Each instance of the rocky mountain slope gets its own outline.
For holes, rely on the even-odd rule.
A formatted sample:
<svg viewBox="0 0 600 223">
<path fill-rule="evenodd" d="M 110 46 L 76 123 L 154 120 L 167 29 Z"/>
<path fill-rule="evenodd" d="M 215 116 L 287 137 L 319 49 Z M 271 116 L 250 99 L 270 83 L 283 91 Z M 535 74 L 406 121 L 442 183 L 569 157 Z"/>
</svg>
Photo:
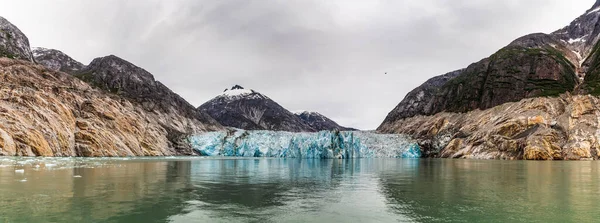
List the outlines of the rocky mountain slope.
<svg viewBox="0 0 600 223">
<path fill-rule="evenodd" d="M 137 103 L 145 109 L 149 111 L 157 111 L 165 113 L 172 113 L 192 119 L 195 119 L 207 124 L 214 125 L 219 125 L 214 119 L 204 112 L 198 110 L 184 99 L 160 82 L 155 80 L 154 76 L 146 70 L 136 66 L 131 63 L 116 56 L 112 55 L 94 59 L 90 64 L 80 71 L 75 74 L 75 76 L 95 87 L 131 100 Z"/>
<path fill-rule="evenodd" d="M 559 97 L 542 97 L 527 99 L 518 102 L 508 103 L 486 110 L 477 110 L 466 113 L 454 113 L 444 112 L 429 116 L 418 116 L 391 123 L 384 123 L 378 130 L 382 132 L 405 133 L 417 139 L 426 157 L 489 159 L 567 160 L 585 160 L 598 159 L 600 154 L 600 115 L 599 98 L 591 95 L 574 95 L 566 94 Z"/>
<path fill-rule="evenodd" d="M 334 121 L 323 115 L 317 112 L 303 111 L 301 112 L 296 112 L 295 115 L 301 119 L 310 126 L 317 131 L 331 130 L 348 131 L 355 131 L 356 129 L 344 127 L 338 124 Z"/>
<path fill-rule="evenodd" d="M 15 26 L 3 17 L 0 17 L 0 57 L 5 57 L 13 59 L 17 59 L 26 60 L 32 62 L 34 61 L 32 53 L 30 47 L 28 38 Z"/>
<path fill-rule="evenodd" d="M 31 49 L 36 62 L 52 70 L 59 71 L 71 74 L 73 74 L 83 69 L 85 65 L 75 60 L 66 54 L 58 50 L 39 47 L 36 47 Z"/>
<path fill-rule="evenodd" d="M 215 119 L 221 124 L 225 126 L 248 130 L 268 130 L 279 131 L 302 132 L 312 132 L 317 131 L 301 119 L 268 97 L 258 92 L 236 85 L 230 89 L 227 89 L 221 94 L 200 106 L 198 110 L 205 112 Z"/>
<path fill-rule="evenodd" d="M 187 136 L 213 130 L 220 130 L 224 128 L 207 115 L 201 113 L 163 85 L 155 81 L 152 76 L 133 65 L 112 57 L 96 60 L 80 74 L 89 84 L 69 74 L 35 64 L 25 36 L 13 25 L 2 19 L 0 23 L 0 52 L 5 52 L 0 59 L 0 155 L 35 156 L 146 156 L 187 155 L 194 154 Z"/>
<path fill-rule="evenodd" d="M 384 122 L 391 122 L 409 117 L 411 117 L 422 114 L 429 114 L 433 113 L 432 108 L 436 94 L 442 86 L 443 86 L 449 81 L 460 75 L 465 69 L 454 71 L 446 74 L 434 77 L 430 79 L 420 86 L 408 93 L 400 104 L 391 111 Z"/>
<path fill-rule="evenodd" d="M 516 40 L 493 55 L 471 65 L 454 78 L 436 77 L 441 80 L 438 86 L 427 88 L 427 83 L 409 94 L 388 116 L 378 129 L 380 132 L 408 133 L 420 139 L 424 154 L 441 157 L 528 159 L 582 159 L 597 158 L 595 132 L 599 124 L 593 121 L 598 115 L 595 111 L 596 96 L 600 95 L 600 62 L 597 42 L 600 37 L 600 0 L 595 5 L 567 27 L 550 34 L 539 33 L 527 35 Z M 580 94 L 585 96 L 570 96 L 573 94 Z M 419 94 L 422 88 L 426 92 Z M 533 125 L 529 120 L 536 120 Z M 595 136 L 590 138 L 583 135 Z M 542 151 L 548 152 L 545 156 Z"/>
</svg>

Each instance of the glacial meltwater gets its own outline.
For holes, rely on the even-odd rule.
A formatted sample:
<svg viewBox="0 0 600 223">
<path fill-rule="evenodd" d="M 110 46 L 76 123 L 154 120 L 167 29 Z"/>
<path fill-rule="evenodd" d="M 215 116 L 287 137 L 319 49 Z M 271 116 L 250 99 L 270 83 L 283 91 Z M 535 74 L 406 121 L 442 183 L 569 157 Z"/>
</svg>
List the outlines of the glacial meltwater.
<svg viewBox="0 0 600 223">
<path fill-rule="evenodd" d="M 214 158 L 93 158 L 10 158 L 0 158 L 0 222 L 401 222 L 593 222 L 600 218 L 600 162 L 548 162 L 412 159 L 328 159 Z"/>
</svg>

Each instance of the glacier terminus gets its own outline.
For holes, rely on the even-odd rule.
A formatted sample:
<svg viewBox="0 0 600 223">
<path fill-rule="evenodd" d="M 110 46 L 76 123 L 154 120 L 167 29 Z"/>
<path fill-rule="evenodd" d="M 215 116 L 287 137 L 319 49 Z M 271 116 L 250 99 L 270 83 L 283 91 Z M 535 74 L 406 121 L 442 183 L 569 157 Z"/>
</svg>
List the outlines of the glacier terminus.
<svg viewBox="0 0 600 223">
<path fill-rule="evenodd" d="M 393 134 L 378 134 L 369 132 L 349 131 L 324 131 L 313 133 L 297 133 L 259 130 L 255 131 L 249 131 L 236 129 L 226 131 L 210 132 L 193 136 L 189 138 L 194 150 L 204 156 L 245 157 L 303 158 L 310 159 L 342 159 L 365 158 L 421 158 L 420 148 L 417 142 L 406 136 Z"/>
</svg>

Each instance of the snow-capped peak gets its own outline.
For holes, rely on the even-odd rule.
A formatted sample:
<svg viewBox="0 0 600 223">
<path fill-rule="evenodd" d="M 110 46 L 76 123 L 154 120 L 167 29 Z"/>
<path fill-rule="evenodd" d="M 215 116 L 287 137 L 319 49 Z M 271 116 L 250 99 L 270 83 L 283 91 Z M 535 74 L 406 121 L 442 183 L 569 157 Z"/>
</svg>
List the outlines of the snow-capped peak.
<svg viewBox="0 0 600 223">
<path fill-rule="evenodd" d="M 224 94 L 221 95 L 226 96 L 238 96 L 250 94 L 255 93 L 251 90 L 247 89 L 234 89 L 232 90 L 228 90 L 222 93 Z"/>
<path fill-rule="evenodd" d="M 255 96 L 263 98 L 266 98 L 259 93 L 251 89 L 245 89 L 238 85 L 236 85 L 229 89 L 225 89 L 225 91 L 217 97 L 223 97 L 235 99 L 240 98 L 244 98 L 248 96 Z"/>
</svg>

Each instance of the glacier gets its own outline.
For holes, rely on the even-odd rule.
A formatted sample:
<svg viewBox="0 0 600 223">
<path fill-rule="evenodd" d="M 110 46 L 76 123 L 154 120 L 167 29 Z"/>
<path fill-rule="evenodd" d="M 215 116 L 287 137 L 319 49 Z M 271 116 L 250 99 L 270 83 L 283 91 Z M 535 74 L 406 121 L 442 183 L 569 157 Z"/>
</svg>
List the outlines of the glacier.
<svg viewBox="0 0 600 223">
<path fill-rule="evenodd" d="M 194 150 L 204 156 L 247 157 L 303 158 L 308 159 L 343 159 L 366 158 L 421 158 L 421 151 L 419 145 L 408 136 L 391 134 L 379 134 L 372 132 L 357 132 L 324 131 L 313 133 L 299 133 L 257 130 L 258 131 L 249 131 L 236 129 L 232 130 L 205 133 L 192 136 L 189 139 Z"/>
</svg>

